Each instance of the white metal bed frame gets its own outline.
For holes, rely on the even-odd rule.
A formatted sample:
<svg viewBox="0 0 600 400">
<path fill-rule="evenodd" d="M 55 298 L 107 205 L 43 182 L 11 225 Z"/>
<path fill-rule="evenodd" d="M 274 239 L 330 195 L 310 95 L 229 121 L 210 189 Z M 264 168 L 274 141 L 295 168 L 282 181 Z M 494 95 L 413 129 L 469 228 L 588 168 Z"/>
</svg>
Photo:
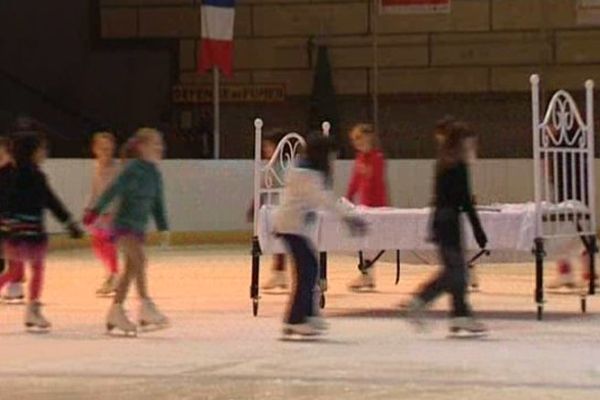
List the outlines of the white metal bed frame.
<svg viewBox="0 0 600 400">
<path fill-rule="evenodd" d="M 544 305 L 544 291 L 543 272 L 546 241 L 574 238 L 580 238 L 590 257 L 590 277 L 589 288 L 581 293 L 581 308 L 584 313 L 587 307 L 587 295 L 595 295 L 595 255 L 597 251 L 595 195 L 595 163 L 593 100 L 594 81 L 586 80 L 586 120 L 584 121 L 572 96 L 564 90 L 557 91 L 552 97 L 544 113 L 540 113 L 540 80 L 538 75 L 532 75 L 530 79 L 532 94 L 532 124 L 535 200 L 535 237 L 533 245 L 536 270 L 535 298 L 538 319 L 542 320 Z M 258 313 L 259 291 L 259 272 L 261 251 L 258 236 L 258 223 L 259 209 L 263 204 L 276 205 L 282 190 L 283 174 L 292 166 L 300 148 L 305 145 L 303 138 L 298 133 L 289 133 L 280 141 L 272 158 L 264 165 L 261 157 L 263 120 L 257 119 L 255 124 L 254 205 L 254 226 L 251 294 L 254 316 Z M 321 291 L 326 291 L 327 253 L 320 253 Z M 557 205 L 567 200 L 584 206 L 584 212 L 581 208 L 556 207 L 549 210 L 548 205 Z M 322 127 L 325 135 L 329 135 L 330 125 L 325 121 Z M 485 249 L 471 260 L 469 265 L 486 252 Z M 572 224 L 573 229 L 565 230 L 559 227 Z M 398 274 L 399 270 L 399 252 L 397 252 Z M 322 307 L 325 302 L 322 295 Z M 553 174 L 549 173 L 552 165 Z"/>
<path fill-rule="evenodd" d="M 254 178 L 253 203 L 254 212 L 253 219 L 252 275 L 252 280 L 250 289 L 253 306 L 253 314 L 257 316 L 259 300 L 259 278 L 261 249 L 258 237 L 258 223 L 259 209 L 264 205 L 277 205 L 281 196 L 286 173 L 289 168 L 293 167 L 301 149 L 306 145 L 305 139 L 298 132 L 291 132 L 285 135 L 278 143 L 272 157 L 265 163 L 262 159 L 262 132 L 264 125 L 263 119 L 258 118 L 254 122 L 255 136 Z M 330 136 L 331 124 L 326 121 L 321 125 L 323 136 Z M 322 253 L 321 258 L 322 269 L 324 263 L 326 269 L 326 257 Z"/>
<path fill-rule="evenodd" d="M 538 309 L 538 320 L 542 317 L 544 302 L 543 278 L 544 242 L 550 240 L 579 237 L 586 249 L 590 258 L 590 283 L 587 293 L 583 292 L 581 298 L 582 311 L 586 312 L 586 294 L 595 295 L 595 273 L 596 233 L 595 180 L 594 108 L 594 82 L 590 80 L 585 81 L 586 113 L 586 120 L 584 121 L 571 94 L 564 90 L 559 90 L 553 94 L 544 113 L 540 113 L 540 77 L 534 74 L 530 78 L 532 97 L 532 128 L 534 167 L 535 215 L 535 235 L 534 252 L 536 260 L 536 282 L 535 299 Z M 579 208 L 560 207 L 555 213 L 546 211 L 544 205 L 555 205 L 566 201 L 576 202 L 585 206 L 585 213 Z M 564 231 L 559 228 L 566 223 L 572 223 L 577 228 L 572 231 Z"/>
</svg>

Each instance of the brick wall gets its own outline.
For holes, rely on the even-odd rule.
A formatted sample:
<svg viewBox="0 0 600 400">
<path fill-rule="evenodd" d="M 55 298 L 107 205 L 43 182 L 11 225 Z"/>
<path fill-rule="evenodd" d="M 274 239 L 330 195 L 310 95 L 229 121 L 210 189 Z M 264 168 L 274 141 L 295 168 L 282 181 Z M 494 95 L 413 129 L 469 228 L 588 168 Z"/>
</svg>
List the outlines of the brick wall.
<svg viewBox="0 0 600 400">
<path fill-rule="evenodd" d="M 576 25 L 575 0 L 453 0 L 451 15 L 387 15 L 373 18 L 369 0 L 239 0 L 236 14 L 235 71 L 233 81 L 246 83 L 279 82 L 286 84 L 289 106 L 246 105 L 242 107 L 226 106 L 225 111 L 236 114 L 230 118 L 224 114 L 224 155 L 233 157 L 248 156 L 252 147 L 234 145 L 249 131 L 251 118 L 259 114 L 280 124 L 305 126 L 307 107 L 306 102 L 312 83 L 311 56 L 307 46 L 311 38 L 329 46 L 337 92 L 340 96 L 340 113 L 343 126 L 371 117 L 370 94 L 373 89 L 373 64 L 372 31 L 379 31 L 379 80 L 381 128 L 389 155 L 399 157 L 425 157 L 432 154 L 428 132 L 433 120 L 449 111 L 473 121 L 482 134 L 483 141 L 494 145 L 482 148 L 485 156 L 502 157 L 528 156 L 529 152 L 529 108 L 527 96 L 515 93 L 528 91 L 528 76 L 534 72 L 542 73 L 546 88 L 580 89 L 587 78 L 600 79 L 600 29 L 582 28 Z M 179 41 L 179 80 L 184 83 L 210 83 L 210 76 L 196 74 L 196 51 L 200 29 L 199 0 L 100 0 L 102 37 L 114 39 L 149 38 L 169 38 Z"/>
</svg>

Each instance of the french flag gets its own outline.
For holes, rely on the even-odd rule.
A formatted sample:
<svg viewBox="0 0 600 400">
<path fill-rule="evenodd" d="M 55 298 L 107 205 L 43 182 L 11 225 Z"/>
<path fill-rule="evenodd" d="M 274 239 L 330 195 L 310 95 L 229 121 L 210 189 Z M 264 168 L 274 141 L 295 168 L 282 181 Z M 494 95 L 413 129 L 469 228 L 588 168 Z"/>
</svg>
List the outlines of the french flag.
<svg viewBox="0 0 600 400">
<path fill-rule="evenodd" d="M 199 71 L 205 71 L 211 69 L 216 66 L 227 76 L 231 76 L 233 71 L 233 41 L 235 10 L 235 0 L 203 0 L 201 5 L 202 31 L 202 35 L 201 48 L 199 54 Z"/>
</svg>

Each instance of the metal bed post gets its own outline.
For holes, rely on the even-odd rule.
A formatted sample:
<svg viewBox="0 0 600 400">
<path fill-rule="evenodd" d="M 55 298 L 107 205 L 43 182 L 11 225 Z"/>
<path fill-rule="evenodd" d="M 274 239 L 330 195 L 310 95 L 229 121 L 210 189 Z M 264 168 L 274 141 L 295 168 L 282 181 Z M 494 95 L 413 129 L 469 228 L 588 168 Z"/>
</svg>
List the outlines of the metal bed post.
<svg viewBox="0 0 600 400">
<path fill-rule="evenodd" d="M 535 295 L 535 300 L 537 307 L 537 319 L 541 321 L 543 316 L 544 302 L 543 271 L 545 250 L 544 252 L 544 242 L 542 228 L 542 201 L 540 175 L 542 173 L 541 166 L 541 149 L 540 136 L 541 132 L 540 117 L 540 100 L 539 85 L 540 81 L 539 76 L 534 74 L 530 78 L 532 93 L 532 128 L 533 142 L 534 164 L 535 215 L 535 235 L 533 252 L 535 256 L 535 272 L 536 276 Z M 547 175 L 547 168 L 543 175 Z M 546 178 L 544 183 L 548 184 Z"/>
<path fill-rule="evenodd" d="M 319 302 L 320 308 L 324 308 L 326 304 L 326 294 L 328 287 L 328 278 L 327 263 L 328 259 L 327 252 L 319 252 L 319 281 L 320 297 Z M 330 137 L 331 125 L 328 121 L 324 121 L 321 126 L 322 130 L 323 136 Z"/>
<path fill-rule="evenodd" d="M 259 284 L 260 262 L 261 252 L 258 235 L 258 214 L 260 207 L 260 190 L 262 151 L 262 133 L 263 121 L 257 118 L 254 122 L 255 132 L 255 147 L 254 170 L 254 187 L 253 210 L 253 228 L 252 251 L 252 265 L 250 295 L 252 301 L 253 315 L 257 317 L 259 304 Z"/>
<path fill-rule="evenodd" d="M 588 245 L 589 243 L 588 253 L 590 270 L 588 271 L 590 275 L 589 284 L 589 294 L 594 295 L 596 291 L 595 285 L 596 283 L 596 273 L 595 256 L 597 252 L 597 243 L 596 234 L 597 230 L 596 223 L 596 213 L 595 168 L 595 139 L 594 116 L 594 80 L 588 80 L 585 82 L 586 94 L 586 117 L 587 129 L 588 161 L 587 175 L 588 191 L 588 208 L 590 211 L 590 227 L 593 234 L 589 237 Z"/>
</svg>

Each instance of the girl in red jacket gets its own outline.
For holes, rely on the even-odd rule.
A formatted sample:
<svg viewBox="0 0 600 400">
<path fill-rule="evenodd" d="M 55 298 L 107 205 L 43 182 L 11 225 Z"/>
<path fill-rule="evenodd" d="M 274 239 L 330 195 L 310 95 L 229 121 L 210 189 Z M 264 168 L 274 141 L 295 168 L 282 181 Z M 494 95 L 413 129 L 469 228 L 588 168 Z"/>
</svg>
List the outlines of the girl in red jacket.
<svg viewBox="0 0 600 400">
<path fill-rule="evenodd" d="M 372 125 L 362 123 L 354 126 L 350 132 L 350 139 L 356 152 L 356 157 L 352 175 L 346 197 L 356 204 L 368 207 L 388 207 L 388 200 L 385 175 L 385 158 L 379 147 L 378 137 Z M 360 275 L 348 285 L 351 290 L 373 289 L 375 285 L 373 266 L 371 262 L 374 255 L 366 253 L 363 263 L 359 265 Z"/>
</svg>

